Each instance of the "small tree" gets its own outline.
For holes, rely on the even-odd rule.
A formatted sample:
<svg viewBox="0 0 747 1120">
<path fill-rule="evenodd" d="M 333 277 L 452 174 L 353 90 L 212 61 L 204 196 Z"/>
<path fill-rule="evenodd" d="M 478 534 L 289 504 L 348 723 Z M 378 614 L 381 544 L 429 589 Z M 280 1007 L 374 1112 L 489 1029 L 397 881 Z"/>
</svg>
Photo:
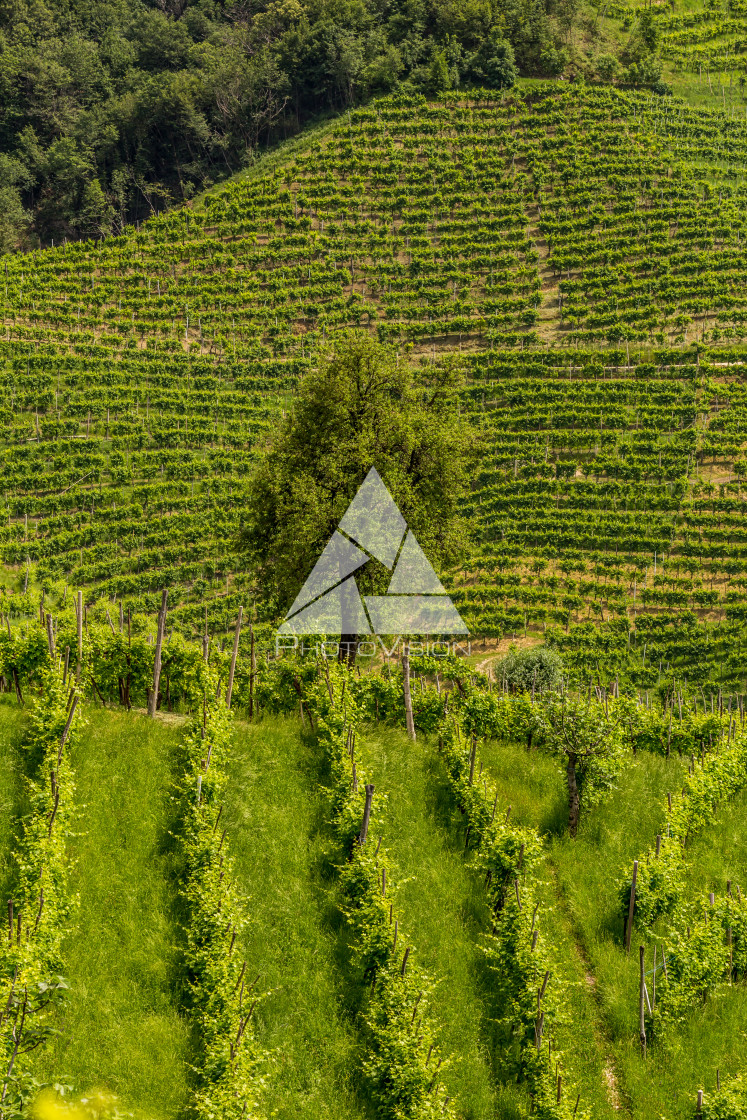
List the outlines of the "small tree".
<svg viewBox="0 0 747 1120">
<path fill-rule="evenodd" d="M 482 81 L 492 88 L 501 90 L 510 88 L 515 85 L 518 76 L 513 48 L 510 43 L 498 35 L 494 34 L 485 39 L 469 64 L 470 75 L 475 80 Z"/>
<path fill-rule="evenodd" d="M 580 819 L 582 792 L 585 808 L 589 808 L 605 792 L 611 788 L 622 762 L 623 744 L 620 730 L 622 715 L 618 713 L 610 715 L 604 705 L 594 700 L 584 701 L 565 694 L 550 697 L 545 704 L 546 727 L 545 736 L 548 747 L 565 760 L 569 805 L 568 827 L 571 838 L 576 836 Z"/>
</svg>

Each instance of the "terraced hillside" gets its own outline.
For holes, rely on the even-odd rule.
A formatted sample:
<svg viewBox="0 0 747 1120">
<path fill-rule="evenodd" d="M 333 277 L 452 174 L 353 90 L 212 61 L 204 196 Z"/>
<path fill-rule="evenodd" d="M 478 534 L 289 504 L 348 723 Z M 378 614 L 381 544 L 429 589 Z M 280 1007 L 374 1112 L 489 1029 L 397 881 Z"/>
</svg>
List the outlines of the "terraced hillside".
<svg viewBox="0 0 747 1120">
<path fill-rule="evenodd" d="M 224 626 L 250 595 L 250 578 L 230 547 L 240 514 L 242 481 L 257 444 L 319 346 L 347 326 L 370 330 L 417 362 L 458 362 L 468 378 L 464 398 L 482 442 L 483 461 L 474 486 L 476 555 L 457 582 L 476 636 L 494 637 L 555 624 L 572 637 L 586 619 L 620 623 L 604 643 L 639 650 L 640 672 L 655 663 L 711 659 L 713 673 L 735 676 L 740 652 L 737 622 L 745 609 L 743 547 L 745 277 L 747 123 L 646 94 L 552 85 L 524 94 L 475 94 L 472 99 L 382 101 L 307 136 L 278 158 L 191 206 L 154 219 L 119 239 L 65 245 L 3 259 L 1 367 L 4 373 L 3 486 L 9 522 L 0 532 L 16 593 L 31 575 L 49 590 L 83 584 L 89 601 L 108 597 L 151 609 L 164 582 L 173 587 L 174 623 L 191 629 L 209 602 L 212 626 Z"/>
</svg>

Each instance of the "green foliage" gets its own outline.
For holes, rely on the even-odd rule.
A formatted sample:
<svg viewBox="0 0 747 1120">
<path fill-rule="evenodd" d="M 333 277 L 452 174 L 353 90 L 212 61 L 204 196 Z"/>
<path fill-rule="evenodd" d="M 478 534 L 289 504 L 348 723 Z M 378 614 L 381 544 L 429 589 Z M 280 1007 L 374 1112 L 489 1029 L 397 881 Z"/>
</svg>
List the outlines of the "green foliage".
<svg viewBox="0 0 747 1120">
<path fill-rule="evenodd" d="M 391 885 L 392 863 L 380 847 L 372 854 L 370 841 L 362 843 L 360 834 L 363 811 L 363 779 L 355 760 L 355 733 L 360 714 L 356 698 L 357 679 L 337 665 L 332 670 L 326 662 L 304 695 L 315 718 L 315 733 L 329 769 L 332 800 L 332 827 L 349 857 L 340 874 L 343 910 L 352 934 L 352 954 L 364 982 L 371 985 L 361 1014 L 367 1030 L 367 1048 L 361 1071 L 367 1095 L 383 1120 L 428 1120 L 439 1115 L 454 1116 L 454 1110 L 437 1079 L 442 1060 L 434 1053 L 435 1043 L 429 1039 L 427 1023 L 428 994 L 433 984 L 416 962 L 409 961 L 410 946 L 404 946 L 402 933 L 398 943 L 399 921 L 394 924 Z"/>
<path fill-rule="evenodd" d="M 130 1111 L 154 1117 L 173 1115 L 186 1104 L 190 1054 L 190 1027 L 178 981 L 179 905 L 174 865 L 172 788 L 181 728 L 125 710 L 104 710 L 96 700 L 86 706 L 86 719 L 75 744 L 76 785 L 74 831 L 68 838 L 69 888 L 78 901 L 63 944 L 63 971 L 69 986 L 64 1002 L 54 1011 L 52 1038 L 29 1057 L 33 1074 L 41 1084 L 67 1085 L 65 1100 L 74 1091 L 91 1100 L 96 1089 L 116 1095 L 121 1116 Z"/>
<path fill-rule="evenodd" d="M 423 547 L 449 565 L 459 557 L 466 525 L 460 513 L 468 471 L 468 432 L 457 411 L 459 376 L 444 366 L 419 376 L 391 350 L 361 332 L 342 337 L 301 383 L 293 411 L 281 425 L 249 483 L 241 542 L 259 572 L 261 593 L 286 611 L 308 573 L 310 558 L 317 558 L 373 463 Z M 384 568 L 377 581 L 385 591 Z M 369 579 L 377 587 L 376 574 Z"/>
<path fill-rule="evenodd" d="M 483 42 L 479 50 L 472 60 L 471 67 L 473 76 L 482 82 L 489 88 L 493 88 L 501 90 L 511 88 L 516 82 L 518 76 L 516 67 L 514 51 L 510 43 L 497 35 L 492 35 Z"/>
<path fill-rule="evenodd" d="M 72 802 L 75 789 L 73 753 L 80 726 L 79 692 L 64 681 L 58 665 L 42 673 L 42 693 L 34 706 L 26 745 L 29 775 L 27 780 L 30 809 L 23 822 L 23 834 L 15 854 L 17 875 L 9 908 L 8 937 L 0 940 L 0 999 L 5 1010 L 0 1037 L 3 1109 L 7 1116 L 18 1116 L 33 1095 L 36 1083 L 31 1074 L 29 1054 L 45 1042 L 53 1028 L 50 1013 L 68 987 L 63 975 L 62 943 L 76 903 L 69 890 L 69 872 L 66 847 L 71 828 Z"/>
<path fill-rule="evenodd" d="M 221 702 L 203 697 L 203 710 L 183 740 L 183 767 L 180 794 L 180 838 L 185 864 L 181 892 L 186 908 L 186 941 L 184 952 L 192 1019 L 198 1039 L 198 1054 L 194 1065 L 190 1112 L 199 1120 L 230 1120 L 258 1116 L 256 1100 L 260 1081 L 256 1069 L 260 1056 L 254 1043 L 251 1019 L 259 997 L 233 949 L 245 919 L 232 874 L 232 864 L 225 851 L 225 832 L 218 829 L 222 800 L 227 780 L 226 757 L 230 741 L 230 713 Z M 216 680 L 209 675 L 204 683 L 215 696 Z"/>
<path fill-rule="evenodd" d="M 747 1075 L 738 1074 L 720 1089 L 712 1093 L 704 1094 L 701 1116 L 705 1120 L 745 1120 L 747 1116 Z"/>
<path fill-rule="evenodd" d="M 95 13 L 78 0 L 60 11 L 50 2 L 14 4 L 3 24 L 3 64 L 0 70 L 0 145 L 10 158 L 4 186 L 0 167 L 0 195 L 6 203 L 0 235 L 13 243 L 25 229 L 24 202 L 28 201 L 40 237 L 98 236 L 176 200 L 184 201 L 221 174 L 242 168 L 261 144 L 322 110 L 339 110 L 400 86 L 435 93 L 475 80 L 497 89 L 510 88 L 516 77 L 512 44 L 525 70 L 536 73 L 538 56 L 555 40 L 549 5 L 536 2 L 481 4 L 458 12 L 444 4 L 397 7 L 382 16 L 373 3 L 322 3 L 312 13 L 295 0 L 278 0 L 251 14 L 208 2 L 141 7 L 135 0 L 98 4 Z"/>
<path fill-rule="evenodd" d="M 474 865 L 484 878 L 496 924 L 491 934 L 484 938 L 483 951 L 488 967 L 495 976 L 496 1021 L 502 1036 L 500 1058 L 506 1076 L 527 1081 L 534 1111 L 548 1120 L 564 1120 L 571 1115 L 567 1094 L 558 1101 L 553 1070 L 542 1045 L 543 1031 L 549 1036 L 553 1026 L 563 1013 L 562 993 L 553 990 L 542 1004 L 550 977 L 549 963 L 537 923 L 538 903 L 533 906 L 538 868 L 545 852 L 541 837 L 531 830 L 510 824 L 507 819 L 495 819 L 498 795 L 492 782 L 484 776 L 474 783 L 477 741 L 463 745 L 458 722 L 446 716 L 438 741 L 445 758 L 452 796 L 468 822 L 468 840 L 475 850 Z"/>
<path fill-rule="evenodd" d="M 720 751 L 706 755 L 702 762 L 696 762 L 684 782 L 681 797 L 673 798 L 671 810 L 667 807 L 667 835 L 660 838 L 658 857 L 652 849 L 639 862 L 636 887 L 635 920 L 648 929 L 661 915 L 670 914 L 682 899 L 685 886 L 683 861 L 685 848 L 712 820 L 719 804 L 732 798 L 747 786 L 747 734 L 741 729 L 730 745 Z M 631 881 L 629 868 L 625 868 L 619 880 L 619 899 L 622 914 L 627 914 Z"/>
<path fill-rule="evenodd" d="M 519 649 L 511 647 L 507 656 L 497 663 L 494 668 L 496 678 L 504 681 L 511 691 L 530 693 L 559 690 L 562 678 L 563 664 L 561 656 L 555 651 L 545 646 Z"/>
</svg>

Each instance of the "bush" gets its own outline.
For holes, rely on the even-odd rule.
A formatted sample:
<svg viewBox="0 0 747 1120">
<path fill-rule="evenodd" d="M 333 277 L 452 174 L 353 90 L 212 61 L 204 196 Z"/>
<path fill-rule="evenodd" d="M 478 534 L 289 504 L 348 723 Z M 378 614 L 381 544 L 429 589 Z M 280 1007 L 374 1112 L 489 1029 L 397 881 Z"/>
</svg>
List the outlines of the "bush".
<svg viewBox="0 0 747 1120">
<path fill-rule="evenodd" d="M 651 55 L 646 55 L 639 62 L 631 64 L 626 73 L 626 80 L 633 85 L 657 85 L 661 82 L 662 64 L 658 59 Z"/>
<path fill-rule="evenodd" d="M 533 687 L 538 691 L 556 690 L 560 685 L 563 667 L 563 663 L 559 653 L 544 646 L 521 650 L 511 647 L 507 656 L 496 667 L 496 676 L 501 679 L 505 678 L 506 682 L 511 689 L 518 692 L 531 692 Z"/>
<path fill-rule="evenodd" d="M 599 77 L 602 81 L 611 82 L 620 76 L 622 69 L 621 65 L 617 57 L 614 54 L 606 53 L 599 56 L 596 61 L 596 70 Z"/>
<path fill-rule="evenodd" d="M 568 63 L 568 54 L 563 48 L 547 47 L 542 52 L 540 58 L 540 68 L 543 75 L 549 77 L 557 77 L 563 72 Z"/>
</svg>

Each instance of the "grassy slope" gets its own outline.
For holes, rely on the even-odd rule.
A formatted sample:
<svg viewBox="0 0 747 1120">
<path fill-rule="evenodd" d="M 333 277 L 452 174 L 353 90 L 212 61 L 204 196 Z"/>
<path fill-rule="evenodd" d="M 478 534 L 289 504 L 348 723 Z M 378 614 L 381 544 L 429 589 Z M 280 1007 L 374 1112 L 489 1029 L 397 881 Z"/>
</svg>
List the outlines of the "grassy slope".
<svg viewBox="0 0 747 1120">
<path fill-rule="evenodd" d="M 614 881 L 621 868 L 647 849 L 662 826 L 666 792 L 680 786 L 684 762 L 643 755 L 626 771 L 612 800 L 593 811 L 583 823 L 578 840 L 558 839 L 553 846 L 553 856 L 571 917 L 596 973 L 607 1029 L 614 1046 L 621 1087 L 636 1120 L 658 1120 L 663 1113 L 673 1118 L 691 1117 L 698 1088 L 714 1089 L 717 1067 L 727 1077 L 742 1065 L 744 1033 L 747 1029 L 747 993 L 742 986 L 721 992 L 688 1018 L 681 1031 L 650 1047 L 647 1061 L 642 1061 L 637 1036 L 638 960 L 636 951 L 627 959 L 622 948 L 622 924 L 616 904 Z M 744 875 L 747 845 L 738 830 L 747 802 L 745 795 L 721 811 L 718 822 L 690 847 L 688 861 L 693 891 L 705 891 L 711 884 L 723 891 L 727 876 L 737 881 Z M 646 942 L 634 932 L 633 946 Z"/>
<path fill-rule="evenodd" d="M 360 1046 L 346 965 L 345 939 L 335 907 L 334 864 L 339 855 L 325 825 L 325 799 L 314 792 L 319 779 L 313 754 L 297 734 L 297 724 L 266 719 L 258 727 L 239 727 L 227 820 L 238 880 L 250 899 L 251 922 L 242 946 L 262 990 L 271 990 L 256 1017 L 260 1040 L 275 1055 L 265 1103 L 266 1110 L 280 1118 L 358 1118 L 368 1114 L 365 1105 L 355 1096 L 354 1077 Z M 432 975 L 441 979 L 433 1000 L 434 1019 L 441 1025 L 441 1043 L 455 1061 L 444 1077 L 450 1093 L 457 1097 L 464 1120 L 515 1115 L 511 1094 L 497 1092 L 490 1078 L 481 988 L 486 979 L 481 973 L 476 938 L 488 921 L 482 889 L 465 871 L 461 830 L 452 826 L 437 759 L 426 744 L 411 746 L 403 734 L 372 728 L 358 746 L 359 758 L 374 777 L 377 804 L 387 803 L 380 831 L 400 871 L 394 884 L 403 935 Z"/>
<path fill-rule="evenodd" d="M 555 977 L 564 987 L 569 1013 L 569 1021 L 560 1027 L 555 1042 L 564 1055 L 564 1067 L 572 1083 L 581 1095 L 581 1105 L 590 1110 L 595 1118 L 612 1118 L 615 1114 L 605 1071 L 613 1066 L 612 1051 L 595 1001 L 592 976 L 576 939 L 571 918 L 559 898 L 559 886 L 553 859 L 549 857 L 543 874 L 544 882 L 540 890 L 540 928 L 555 952 Z M 499 792 L 499 812 L 510 805 L 512 819 L 551 837 L 562 834 L 567 822 L 567 804 L 562 766 L 556 761 L 517 743 L 485 743 L 480 752 L 481 760 L 495 782 Z"/>
<path fill-rule="evenodd" d="M 79 916 L 65 943 L 66 971 L 71 987 L 67 1008 L 59 1019 L 60 1036 L 38 1057 L 38 1077 L 73 1083 L 82 1090 L 100 1086 L 116 1092 L 127 1107 L 156 1118 L 176 1115 L 186 1096 L 187 1026 L 174 1006 L 172 965 L 175 939 L 167 843 L 171 760 L 178 733 L 172 727 L 123 713 L 87 709 L 87 724 L 75 757 L 80 834 L 70 844 L 73 861 L 72 888 L 80 894 Z"/>
<path fill-rule="evenodd" d="M 173 900 L 166 838 L 171 757 L 179 731 L 130 714 L 91 710 L 76 761 L 82 835 L 73 841 L 73 888 L 81 894 L 80 915 L 66 945 L 70 998 L 59 1024 L 62 1034 L 38 1059 L 37 1076 L 118 1092 L 127 1108 L 156 1117 L 177 1115 L 186 1092 L 187 1030 L 173 1003 Z M 717 1067 L 726 1078 L 740 1067 L 742 1038 L 747 1030 L 747 991 L 738 986 L 709 1001 L 665 1047 L 653 1045 L 644 1064 L 636 1041 L 637 959 L 624 957 L 614 885 L 619 869 L 645 850 L 661 826 L 666 790 L 679 788 L 684 762 L 642 755 L 624 772 L 613 798 L 587 816 L 574 843 L 563 836 L 565 805 L 562 774 L 556 762 L 516 744 L 485 744 L 479 760 L 498 781 L 501 810 L 549 835 L 544 901 L 563 905 L 543 923 L 556 950 L 556 975 L 566 984 L 571 1016 L 557 1037 L 566 1073 L 595 1119 L 613 1116 L 609 1077 L 637 1120 L 689 1117 L 697 1088 L 712 1089 Z M 365 1120 L 369 1110 L 355 1093 L 355 1072 L 361 1049 L 346 977 L 344 940 L 335 906 L 334 862 L 338 855 L 326 826 L 326 810 L 313 751 L 299 736 L 297 722 L 265 719 L 257 727 L 239 723 L 225 817 L 236 874 L 250 904 L 242 948 L 259 989 L 268 992 L 255 1018 L 260 1040 L 270 1053 L 264 1109 L 281 1120 Z M 444 1050 L 455 1059 L 445 1078 L 466 1120 L 516 1116 L 515 1089 L 496 1086 L 490 1074 L 489 979 L 480 966 L 479 934 L 489 926 L 484 895 L 465 862 L 463 817 L 451 808 L 440 761 L 431 743 L 411 743 L 399 732 L 371 727 L 359 742 L 358 756 L 371 774 L 384 815 L 377 826 L 399 869 L 396 886 L 402 933 L 427 969 L 440 980 L 433 1003 Z M 724 890 L 726 877 L 745 885 L 747 842 L 741 829 L 747 794 L 722 809 L 714 826 L 691 846 L 692 891 Z M 12 745 L 25 716 L 10 705 L 0 705 L 0 721 L 11 749 L 3 752 L 0 787 L 5 804 L 17 804 L 20 788 Z M 10 848 L 8 814 L 2 814 L 4 850 Z"/>
<path fill-rule="evenodd" d="M 400 732 L 372 727 L 359 743 L 358 754 L 376 787 L 375 797 L 387 799 L 382 821 L 376 828 L 400 872 L 394 879 L 403 943 L 412 944 L 418 960 L 440 982 L 433 997 L 434 1020 L 440 1024 L 442 1048 L 454 1059 L 443 1080 L 466 1120 L 513 1115 L 512 1093 L 497 1092 L 490 1076 L 488 1034 L 483 1000 L 490 981 L 482 967 L 478 946 L 479 935 L 489 929 L 488 908 L 480 882 L 468 873 L 464 859 L 464 828 L 461 815 L 451 810 L 440 762 L 433 745 L 419 739 L 414 745 Z"/>
<path fill-rule="evenodd" d="M 340 981 L 337 958 L 338 934 L 334 906 L 329 894 L 332 871 L 329 860 L 333 847 L 325 829 L 324 802 L 315 788 L 316 780 L 309 748 L 303 744 L 296 721 L 265 719 L 258 725 L 238 725 L 224 819 L 238 883 L 247 897 L 250 922 L 244 933 L 242 947 L 252 981 L 259 973 L 258 990 L 269 993 L 256 1011 L 256 1027 L 261 1044 L 272 1054 L 264 1112 L 282 1120 L 358 1120 L 366 1113 L 352 1086 L 358 1042 L 354 1028 L 339 1007 Z"/>
</svg>

